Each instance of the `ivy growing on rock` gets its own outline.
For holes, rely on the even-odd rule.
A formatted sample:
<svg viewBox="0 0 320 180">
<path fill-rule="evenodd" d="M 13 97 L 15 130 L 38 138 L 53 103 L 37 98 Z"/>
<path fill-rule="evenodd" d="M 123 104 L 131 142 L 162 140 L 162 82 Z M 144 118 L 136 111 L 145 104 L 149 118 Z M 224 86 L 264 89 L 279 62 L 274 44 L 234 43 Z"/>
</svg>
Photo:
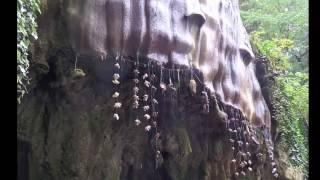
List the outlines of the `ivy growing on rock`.
<svg viewBox="0 0 320 180">
<path fill-rule="evenodd" d="M 288 153 L 291 164 L 301 169 L 306 177 L 308 177 L 308 134 L 309 122 L 308 114 L 309 104 L 308 91 L 309 87 L 308 80 L 308 73 L 301 71 L 295 71 L 293 67 L 293 62 L 289 61 L 288 53 L 293 47 L 292 40 L 280 38 L 266 39 L 263 38 L 263 32 L 253 32 L 251 36 L 252 43 L 256 49 L 257 53 L 266 57 L 269 66 L 268 73 L 274 75 L 268 76 L 269 80 L 273 79 L 273 83 L 269 84 L 272 96 L 271 99 L 273 112 L 272 112 L 274 120 L 277 122 L 281 137 L 279 143 L 279 147 L 282 147 L 283 151 Z"/>
<path fill-rule="evenodd" d="M 26 85 L 28 84 L 30 80 L 28 77 L 29 64 L 28 55 L 28 49 L 32 39 L 36 40 L 38 37 L 37 30 L 37 26 L 36 19 L 37 15 L 41 13 L 40 8 L 40 0 L 17 0 L 17 100 L 20 104 L 21 99 L 27 91 Z"/>
</svg>

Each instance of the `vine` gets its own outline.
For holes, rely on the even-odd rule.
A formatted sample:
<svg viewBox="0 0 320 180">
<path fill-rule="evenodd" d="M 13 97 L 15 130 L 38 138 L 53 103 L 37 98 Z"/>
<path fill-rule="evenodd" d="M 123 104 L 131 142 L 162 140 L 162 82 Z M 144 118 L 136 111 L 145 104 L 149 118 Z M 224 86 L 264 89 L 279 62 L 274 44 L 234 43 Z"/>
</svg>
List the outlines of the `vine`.
<svg viewBox="0 0 320 180">
<path fill-rule="evenodd" d="M 258 54 L 265 56 L 269 65 L 268 73 L 272 74 L 276 74 L 276 76 L 272 76 L 274 81 L 271 85 L 270 89 L 272 95 L 271 99 L 274 118 L 278 123 L 279 129 L 282 135 L 280 141 L 280 145 L 285 148 L 285 152 L 289 152 L 289 156 L 291 164 L 301 169 L 306 177 L 308 177 L 308 128 L 309 125 L 308 120 L 308 110 L 309 106 L 308 91 L 309 87 L 308 80 L 308 74 L 304 72 L 295 71 L 293 67 L 293 62 L 289 61 L 288 53 L 293 47 L 293 41 L 289 39 L 263 39 L 264 32 L 252 32 L 252 43 L 258 52 Z"/>
<path fill-rule="evenodd" d="M 28 76 L 29 65 L 28 54 L 28 50 L 30 43 L 32 39 L 38 39 L 36 19 L 37 15 L 41 13 L 40 8 L 40 0 L 17 0 L 17 100 L 19 104 L 23 96 L 28 92 L 27 89 L 26 84 L 28 84 L 30 80 Z"/>
</svg>

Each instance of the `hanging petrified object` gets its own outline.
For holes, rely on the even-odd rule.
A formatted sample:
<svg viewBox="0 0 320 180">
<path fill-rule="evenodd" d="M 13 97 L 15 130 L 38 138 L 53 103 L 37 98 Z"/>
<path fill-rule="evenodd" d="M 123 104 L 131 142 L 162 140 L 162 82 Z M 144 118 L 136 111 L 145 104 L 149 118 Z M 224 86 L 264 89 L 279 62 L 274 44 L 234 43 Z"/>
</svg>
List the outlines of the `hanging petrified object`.
<svg viewBox="0 0 320 180">
<path fill-rule="evenodd" d="M 157 127 L 157 122 L 155 121 L 153 121 L 153 126 L 156 127 Z"/>
<path fill-rule="evenodd" d="M 277 170 L 278 169 L 274 168 L 272 170 L 272 174 L 275 174 Z"/>
<path fill-rule="evenodd" d="M 138 76 L 140 73 L 141 72 L 137 69 L 133 69 L 135 70 L 133 71 L 135 76 Z"/>
<path fill-rule="evenodd" d="M 117 102 L 114 104 L 114 108 L 118 109 L 121 108 L 122 104 L 119 102 Z"/>
<path fill-rule="evenodd" d="M 132 80 L 134 81 L 133 82 L 136 84 L 140 83 L 138 82 L 140 81 L 136 78 Z"/>
<path fill-rule="evenodd" d="M 192 58 L 189 58 L 189 63 L 191 68 L 190 69 L 190 80 L 188 85 L 189 87 L 190 93 L 191 91 L 191 95 L 195 95 L 197 91 L 197 85 L 196 80 L 195 82 L 193 75 L 194 77 L 192 63 Z"/>
<path fill-rule="evenodd" d="M 113 116 L 114 119 L 119 120 L 119 116 L 116 112 Z"/>
<path fill-rule="evenodd" d="M 145 79 L 144 84 L 148 89 L 150 86 L 150 82 L 146 80 Z"/>
<path fill-rule="evenodd" d="M 202 101 L 203 105 L 202 104 L 203 108 L 202 106 L 202 112 L 205 114 L 209 114 L 209 110 L 210 112 L 209 107 L 209 100 L 208 95 L 206 91 L 202 91 L 201 94 Z"/>
<path fill-rule="evenodd" d="M 112 96 L 112 98 L 118 98 L 120 94 L 117 92 L 115 92 Z"/>
<path fill-rule="evenodd" d="M 158 104 L 158 101 L 157 100 L 153 98 L 152 101 L 153 104 Z"/>
<path fill-rule="evenodd" d="M 133 89 L 133 90 L 134 95 L 132 96 L 137 96 L 138 91 L 139 93 L 139 88 L 135 86 Z"/>
<path fill-rule="evenodd" d="M 213 109 L 212 110 L 213 115 L 218 118 L 217 119 L 221 122 L 226 123 L 227 123 L 228 116 L 227 113 L 226 113 L 221 109 L 220 108 L 218 104 L 218 101 L 215 94 L 211 92 L 210 97 Z M 230 116 L 230 121 L 232 121 L 235 119 L 231 117 L 233 116 L 231 115 L 230 114 L 231 118 Z"/>
<path fill-rule="evenodd" d="M 143 101 L 146 101 L 144 102 L 148 101 L 148 97 L 149 97 L 146 93 L 143 97 Z"/>
<path fill-rule="evenodd" d="M 170 92 L 176 92 L 177 90 L 174 86 L 173 84 L 169 84 L 169 88 Z"/>
<path fill-rule="evenodd" d="M 152 112 L 152 117 L 156 118 L 158 116 L 158 112 Z"/>
<path fill-rule="evenodd" d="M 150 115 L 149 114 L 145 114 L 144 117 L 147 121 L 148 120 L 150 119 Z"/>
<path fill-rule="evenodd" d="M 156 151 L 156 159 L 155 157 L 156 161 L 155 159 L 156 164 L 155 167 L 156 169 L 160 167 L 164 160 L 163 161 L 163 157 L 160 151 Z"/>
<path fill-rule="evenodd" d="M 253 136 L 251 136 L 252 141 L 257 145 L 260 145 L 259 141 Z"/>
<path fill-rule="evenodd" d="M 167 87 L 165 83 L 163 82 L 161 82 L 160 85 L 160 87 L 162 91 L 163 92 L 167 90 Z"/>
<path fill-rule="evenodd" d="M 75 64 L 74 68 L 71 73 L 71 78 L 74 79 L 78 79 L 82 78 L 86 75 L 82 69 L 78 68 L 77 67 L 77 54 L 76 57 Z"/>
<path fill-rule="evenodd" d="M 116 72 L 113 76 L 114 81 L 115 80 L 118 80 L 120 77 L 121 76 L 117 73 Z"/>
<path fill-rule="evenodd" d="M 160 74 L 160 82 L 159 86 L 163 94 L 167 89 L 167 86 L 166 85 L 163 81 L 163 68 L 161 65 Z"/>
<path fill-rule="evenodd" d="M 141 122 L 138 118 L 137 120 L 136 118 L 135 123 L 137 126 L 140 125 Z"/>
<path fill-rule="evenodd" d="M 157 89 L 153 84 L 151 87 L 151 88 L 154 93 Z"/>
<path fill-rule="evenodd" d="M 150 80 L 153 81 L 155 80 L 156 76 L 157 75 L 153 74 L 150 76 Z"/>
<path fill-rule="evenodd" d="M 120 69 L 120 64 L 119 63 L 115 63 L 114 66 L 116 69 Z"/>
<path fill-rule="evenodd" d="M 113 78 L 112 83 L 116 85 L 119 85 L 120 83 L 120 81 L 118 80 L 120 77 L 120 75 L 116 73 L 113 75 Z"/>
<path fill-rule="evenodd" d="M 195 80 L 193 79 L 192 78 L 189 82 L 189 88 L 192 94 L 195 95 L 197 90 L 197 85 Z"/>
<path fill-rule="evenodd" d="M 86 75 L 82 69 L 76 68 L 78 69 L 74 69 L 71 74 L 72 79 L 79 79 L 85 76 Z"/>
<path fill-rule="evenodd" d="M 145 73 L 142 78 L 144 81 L 147 77 L 148 79 L 148 74 L 146 73 Z"/>
<path fill-rule="evenodd" d="M 132 105 L 133 109 L 138 109 L 139 105 L 139 104 L 138 100 L 135 100 Z"/>
<path fill-rule="evenodd" d="M 177 90 L 177 89 L 172 81 L 172 75 L 173 71 L 172 73 L 173 70 L 169 70 L 169 81 L 168 88 L 172 98 L 173 94 L 174 95 Z"/>
<path fill-rule="evenodd" d="M 151 130 L 151 126 L 149 125 L 148 124 L 145 128 L 145 132 L 146 130 L 147 132 Z"/>
<path fill-rule="evenodd" d="M 139 96 L 135 94 L 135 95 L 132 96 L 133 100 L 138 101 L 139 100 Z"/>
<path fill-rule="evenodd" d="M 146 111 L 147 111 L 151 108 L 147 105 L 145 106 L 143 106 L 143 110 Z"/>
</svg>

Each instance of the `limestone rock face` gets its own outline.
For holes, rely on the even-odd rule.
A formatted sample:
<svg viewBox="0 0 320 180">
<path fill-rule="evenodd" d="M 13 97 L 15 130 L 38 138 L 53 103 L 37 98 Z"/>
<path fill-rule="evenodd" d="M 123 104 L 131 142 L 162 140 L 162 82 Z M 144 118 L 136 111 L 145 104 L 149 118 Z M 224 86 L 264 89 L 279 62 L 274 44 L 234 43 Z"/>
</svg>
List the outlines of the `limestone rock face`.
<svg viewBox="0 0 320 180">
<path fill-rule="evenodd" d="M 267 106 L 262 96 L 259 84 L 255 76 L 255 69 L 254 56 L 249 41 L 247 33 L 240 18 L 239 5 L 237 0 L 132 0 L 71 0 L 65 7 L 70 38 L 70 42 L 77 53 L 82 54 L 100 54 L 104 56 L 108 54 L 118 54 L 135 57 L 139 55 L 163 63 L 179 64 L 188 66 L 192 65 L 204 72 L 204 80 L 207 87 L 220 96 L 223 102 L 241 109 L 254 125 L 270 127 L 270 114 Z"/>
<path fill-rule="evenodd" d="M 231 115 L 223 112 L 223 106 L 239 109 L 254 126 L 270 128 L 270 113 L 261 92 L 260 87 L 255 75 L 255 62 L 246 32 L 241 22 L 237 0 L 110 0 L 72 0 L 50 1 L 42 0 L 42 14 L 39 20 L 39 32 L 40 38 L 32 47 L 33 66 L 30 73 L 35 74 L 33 87 L 18 107 L 18 159 L 20 179 L 79 180 L 212 180 L 234 179 L 234 169 L 230 164 L 233 154 L 226 129 L 225 121 Z M 163 160 L 161 164 L 155 161 L 152 137 L 143 129 L 147 124 L 140 115 L 141 124 L 137 126 L 130 102 L 132 85 L 132 64 L 121 62 L 121 84 L 119 100 L 123 104 L 118 112 L 120 120 L 113 119 L 114 107 L 112 78 L 115 59 L 108 56 L 118 54 L 135 60 L 138 55 L 147 61 L 158 62 L 164 66 L 175 65 L 189 70 L 192 65 L 194 71 L 201 72 L 205 88 L 197 81 L 196 92 L 189 93 L 190 73 L 181 71 L 180 76 L 172 74 L 174 86 L 179 87 L 176 94 L 170 91 L 168 72 L 164 77 L 168 91 L 156 95 L 159 102 L 159 125 L 161 136 L 159 143 Z M 255 162 L 252 173 L 247 174 L 248 179 L 272 179 L 271 168 L 267 165 Z M 210 90 L 209 113 L 202 114 L 203 102 L 201 98 L 201 91 L 206 88 Z M 83 70 L 83 75 L 77 79 L 72 78 L 77 57 L 77 68 Z M 40 66 L 41 73 L 37 74 L 33 70 Z M 149 70 L 143 69 L 141 75 Z"/>
</svg>

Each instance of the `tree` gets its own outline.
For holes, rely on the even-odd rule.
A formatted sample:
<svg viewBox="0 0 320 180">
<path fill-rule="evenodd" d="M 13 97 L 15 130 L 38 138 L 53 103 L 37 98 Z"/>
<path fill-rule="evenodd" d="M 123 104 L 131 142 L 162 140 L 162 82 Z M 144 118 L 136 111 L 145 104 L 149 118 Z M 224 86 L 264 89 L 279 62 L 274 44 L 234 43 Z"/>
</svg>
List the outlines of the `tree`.
<svg viewBox="0 0 320 180">
<path fill-rule="evenodd" d="M 308 2 L 305 0 L 272 0 L 268 1 L 258 0 L 245 0 L 241 2 L 241 16 L 247 29 L 249 33 L 255 31 L 265 31 L 263 39 L 280 38 L 291 39 L 294 43 L 294 47 L 290 49 L 287 53 L 290 60 L 294 62 L 291 70 L 297 71 L 301 70 L 308 71 L 308 56 L 309 52 L 308 47 L 309 40 L 308 39 Z"/>
<path fill-rule="evenodd" d="M 308 6 L 307 1 L 303 0 L 272 0 L 268 1 L 258 0 L 244 0 L 241 4 L 241 15 L 245 25 L 250 34 L 252 44 L 255 52 L 260 55 L 264 56 L 268 59 L 270 71 L 281 72 L 281 75 L 275 78 L 275 82 L 271 89 L 272 89 L 273 98 L 272 99 L 275 119 L 279 124 L 279 128 L 282 133 L 284 138 L 280 143 L 287 149 L 292 164 L 303 170 L 305 175 L 308 176 L 308 131 L 309 121 L 308 114 L 309 104 L 308 91 L 309 87 L 308 80 L 308 12 L 307 14 Z"/>
</svg>

